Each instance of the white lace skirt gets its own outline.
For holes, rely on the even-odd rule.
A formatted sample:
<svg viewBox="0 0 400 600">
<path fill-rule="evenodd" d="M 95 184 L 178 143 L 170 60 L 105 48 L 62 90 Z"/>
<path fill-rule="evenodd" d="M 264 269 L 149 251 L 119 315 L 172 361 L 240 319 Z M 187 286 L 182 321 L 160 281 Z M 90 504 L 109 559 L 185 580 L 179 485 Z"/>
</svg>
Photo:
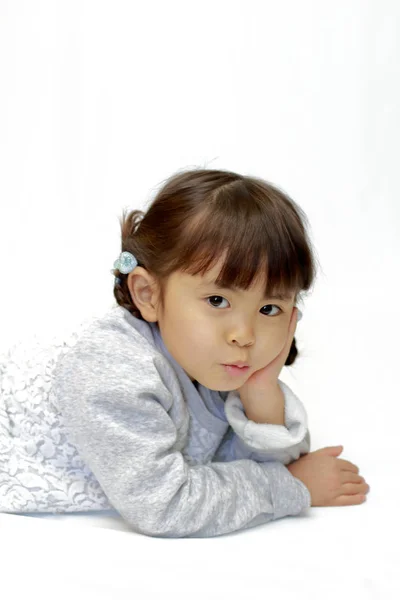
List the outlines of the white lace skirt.
<svg viewBox="0 0 400 600">
<path fill-rule="evenodd" d="M 54 338 L 48 343 L 35 336 L 10 348 L 7 352 L 0 354 L 0 512 L 22 513 L 29 512 L 63 512 L 100 510 L 112 508 L 93 474 L 80 457 L 76 448 L 70 442 L 60 414 L 52 397 L 52 376 L 57 360 L 76 342 L 80 331 L 72 333 L 69 338 Z"/>
</svg>

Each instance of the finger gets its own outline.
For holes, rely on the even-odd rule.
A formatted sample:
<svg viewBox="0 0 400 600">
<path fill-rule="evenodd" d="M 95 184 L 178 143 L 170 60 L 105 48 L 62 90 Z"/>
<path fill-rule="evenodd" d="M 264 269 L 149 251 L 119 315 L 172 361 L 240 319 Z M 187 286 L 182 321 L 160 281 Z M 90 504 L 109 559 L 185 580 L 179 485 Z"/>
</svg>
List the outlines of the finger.
<svg viewBox="0 0 400 600">
<path fill-rule="evenodd" d="M 285 362 L 288 357 L 293 339 L 297 325 L 297 308 L 295 307 L 292 312 L 291 320 L 290 320 L 287 338 L 282 350 L 279 354 L 285 357 Z"/>
<path fill-rule="evenodd" d="M 345 471 L 350 471 L 355 473 L 359 473 L 359 468 L 351 462 L 344 459 L 337 458 L 336 460 L 340 462 L 340 468 Z"/>
<path fill-rule="evenodd" d="M 360 504 L 366 501 L 366 496 L 362 494 L 356 494 L 352 495 L 341 495 L 335 498 L 330 502 L 328 506 L 343 506 Z"/>
<path fill-rule="evenodd" d="M 348 495 L 357 494 L 366 494 L 368 493 L 370 489 L 368 484 L 364 483 L 348 483 L 350 482 L 342 484 L 341 489 L 340 491 L 344 494 Z"/>
<path fill-rule="evenodd" d="M 290 345 L 291 343 L 297 327 L 297 308 L 294 308 L 292 313 L 291 320 L 289 326 L 289 335 Z"/>
<path fill-rule="evenodd" d="M 364 484 L 365 482 L 365 478 L 356 473 L 351 471 L 341 471 L 341 473 L 340 478 L 342 483 Z"/>
</svg>

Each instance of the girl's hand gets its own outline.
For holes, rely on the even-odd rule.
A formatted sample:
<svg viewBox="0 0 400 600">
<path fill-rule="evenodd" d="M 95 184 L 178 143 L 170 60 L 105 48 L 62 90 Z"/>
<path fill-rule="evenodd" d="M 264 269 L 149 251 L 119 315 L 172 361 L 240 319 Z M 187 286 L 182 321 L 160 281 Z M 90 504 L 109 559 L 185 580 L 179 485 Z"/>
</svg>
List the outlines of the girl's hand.
<svg viewBox="0 0 400 600">
<path fill-rule="evenodd" d="M 288 356 L 296 329 L 297 325 L 298 311 L 297 307 L 294 307 L 289 325 L 287 340 L 282 350 L 276 358 L 265 367 L 253 373 L 247 380 L 244 385 L 237 390 L 240 396 L 244 398 L 248 396 L 251 392 L 255 392 L 257 390 L 262 391 L 274 389 L 278 386 L 278 378 Z"/>
<path fill-rule="evenodd" d="M 304 455 L 286 466 L 290 473 L 304 484 L 310 492 L 311 500 L 311 506 L 344 506 L 360 504 L 366 500 L 366 495 L 370 489 L 364 478 L 359 473 L 359 468 L 351 462 L 337 457 L 343 450 L 343 445 L 334 447 L 325 447 Z"/>
</svg>

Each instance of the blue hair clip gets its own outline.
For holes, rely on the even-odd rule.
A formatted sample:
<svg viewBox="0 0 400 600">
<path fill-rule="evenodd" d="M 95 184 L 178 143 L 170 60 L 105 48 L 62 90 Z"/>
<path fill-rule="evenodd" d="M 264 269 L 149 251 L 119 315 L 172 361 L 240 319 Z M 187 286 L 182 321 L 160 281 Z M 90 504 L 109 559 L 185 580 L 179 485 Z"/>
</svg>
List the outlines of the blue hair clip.
<svg viewBox="0 0 400 600">
<path fill-rule="evenodd" d="M 136 258 L 131 252 L 123 251 L 114 263 L 114 269 L 110 270 L 113 275 L 115 269 L 119 270 L 121 274 L 128 274 L 139 264 Z M 119 277 L 115 277 L 114 285 L 122 283 Z"/>
</svg>

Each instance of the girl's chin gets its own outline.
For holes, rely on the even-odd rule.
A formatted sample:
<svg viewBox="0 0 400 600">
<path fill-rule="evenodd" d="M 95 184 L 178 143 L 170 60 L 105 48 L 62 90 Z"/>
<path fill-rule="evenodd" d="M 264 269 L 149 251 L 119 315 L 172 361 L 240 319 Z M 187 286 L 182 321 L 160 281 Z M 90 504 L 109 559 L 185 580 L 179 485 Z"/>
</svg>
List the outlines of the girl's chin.
<svg viewBox="0 0 400 600">
<path fill-rule="evenodd" d="M 238 389 L 243 385 L 243 381 L 239 384 L 234 385 L 233 381 L 229 383 L 225 382 L 218 382 L 220 383 L 212 382 L 200 382 L 196 380 L 192 380 L 193 384 L 197 389 L 200 384 L 203 386 L 211 390 L 211 391 L 226 392 L 234 391 Z"/>
<path fill-rule="evenodd" d="M 236 390 L 243 386 L 251 374 L 251 369 L 248 369 L 248 375 L 245 373 L 236 373 L 233 375 L 227 372 L 223 365 L 221 365 L 222 369 L 221 376 L 217 377 L 208 378 L 208 381 L 206 380 L 199 381 L 190 376 L 190 379 L 196 388 L 201 385 L 213 391 L 227 392 Z"/>
</svg>

